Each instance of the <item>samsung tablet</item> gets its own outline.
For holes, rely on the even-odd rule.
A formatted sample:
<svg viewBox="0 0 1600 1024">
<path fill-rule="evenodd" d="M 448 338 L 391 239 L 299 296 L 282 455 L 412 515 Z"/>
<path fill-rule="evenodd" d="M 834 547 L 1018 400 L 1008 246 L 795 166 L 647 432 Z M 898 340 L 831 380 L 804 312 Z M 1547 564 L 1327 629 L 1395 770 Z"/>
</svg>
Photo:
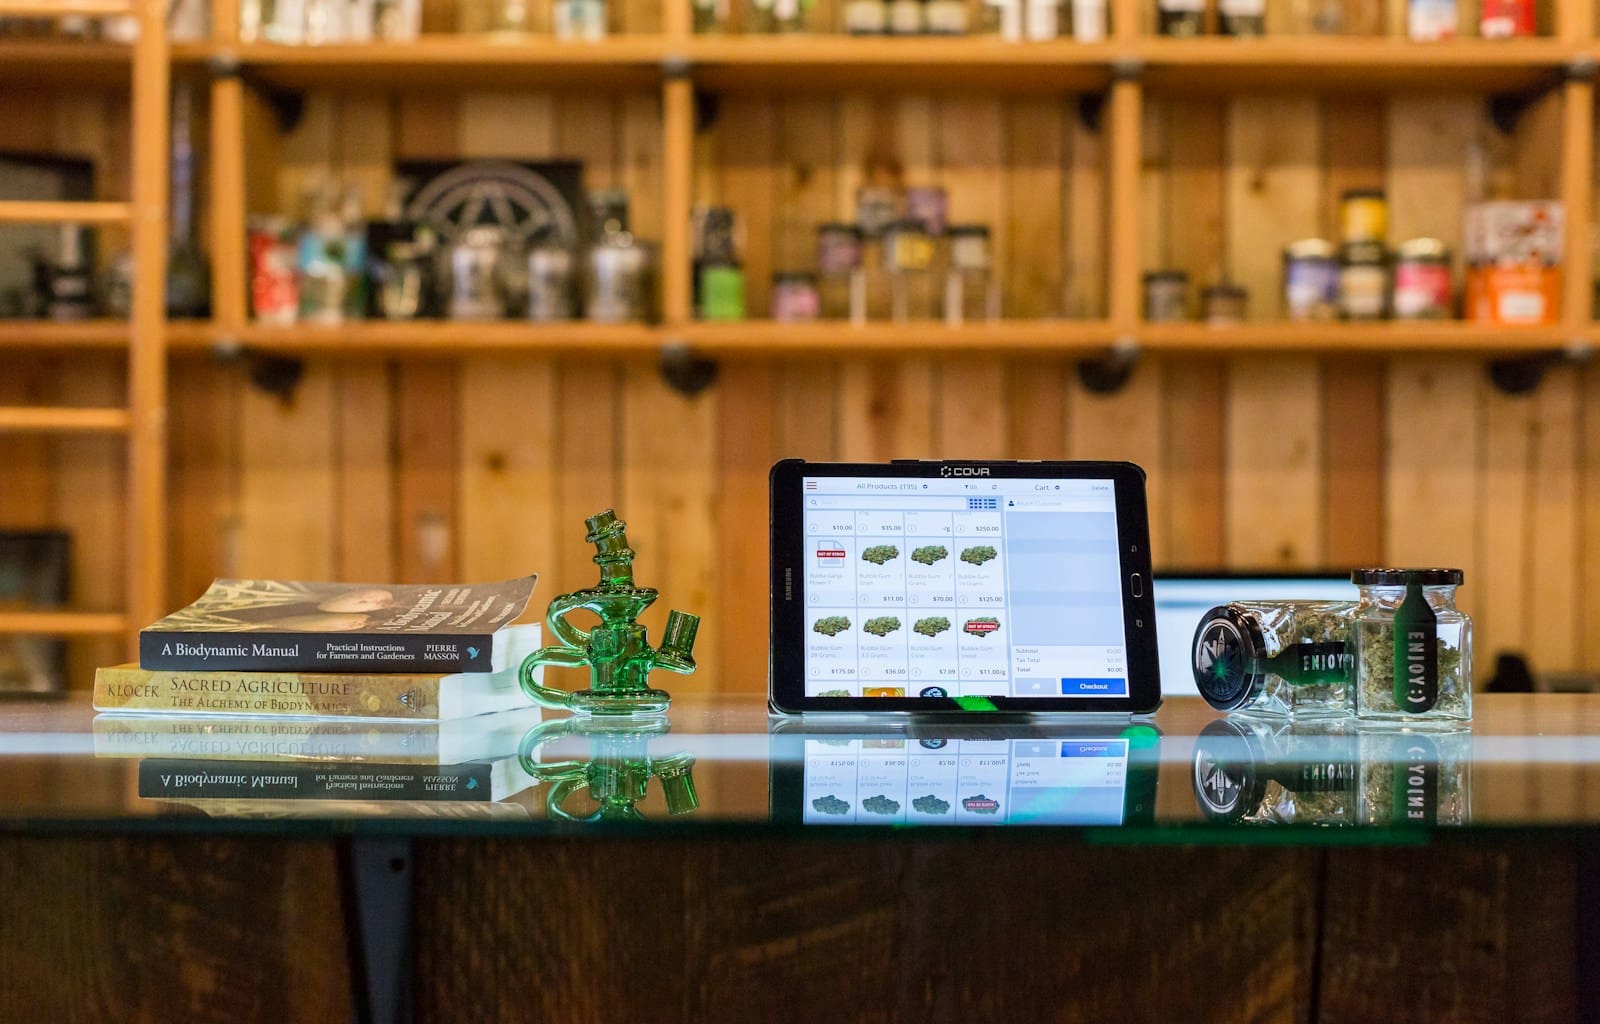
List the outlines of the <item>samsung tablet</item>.
<svg viewBox="0 0 1600 1024">
<path fill-rule="evenodd" d="M 769 763 L 772 820 L 821 825 L 1120 825 L 1153 823 L 1158 774 L 1160 733 L 1144 722 L 1098 726 L 1080 723 L 1056 728 L 965 729 L 947 722 L 944 728 L 865 732 L 806 731 L 795 735 L 775 726 Z"/>
<path fill-rule="evenodd" d="M 771 705 L 776 712 L 1152 712 L 1160 701 L 1144 473 L 1131 463 L 918 461 L 881 464 L 809 463 L 791 459 L 777 464 L 771 472 Z"/>
</svg>

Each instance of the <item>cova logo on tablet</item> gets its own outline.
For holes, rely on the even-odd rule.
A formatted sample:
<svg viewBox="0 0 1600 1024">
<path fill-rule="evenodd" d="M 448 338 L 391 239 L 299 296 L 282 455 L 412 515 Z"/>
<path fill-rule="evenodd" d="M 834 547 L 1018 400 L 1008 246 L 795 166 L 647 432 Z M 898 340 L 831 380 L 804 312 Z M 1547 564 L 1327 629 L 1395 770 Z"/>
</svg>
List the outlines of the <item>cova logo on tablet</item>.
<svg viewBox="0 0 1600 1024">
<path fill-rule="evenodd" d="M 989 467 L 954 467 L 946 466 L 941 468 L 940 477 L 965 476 L 988 476 L 990 472 Z"/>
</svg>

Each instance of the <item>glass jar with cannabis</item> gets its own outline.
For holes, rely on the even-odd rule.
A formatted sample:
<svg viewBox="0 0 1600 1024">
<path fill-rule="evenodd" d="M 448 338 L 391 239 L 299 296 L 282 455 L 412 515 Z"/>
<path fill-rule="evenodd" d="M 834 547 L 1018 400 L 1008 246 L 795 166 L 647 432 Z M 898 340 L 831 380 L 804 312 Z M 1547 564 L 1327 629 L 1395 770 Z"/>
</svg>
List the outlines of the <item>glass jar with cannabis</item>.
<svg viewBox="0 0 1600 1024">
<path fill-rule="evenodd" d="M 1470 820 L 1472 737 L 1471 728 L 1459 725 L 1441 730 L 1424 730 L 1363 727 L 1360 736 L 1359 821 L 1366 826 L 1403 826 L 1464 825 Z"/>
<path fill-rule="evenodd" d="M 1325 826 L 1349 826 L 1358 823 L 1358 767 L 1356 737 L 1349 719 L 1290 720 L 1235 716 L 1207 723 L 1196 740 L 1192 762 L 1192 783 L 1198 808 L 1208 821 L 1221 824 L 1307 824 Z"/>
<path fill-rule="evenodd" d="M 1195 634 L 1192 649 L 1192 668 L 1199 693 L 1217 710 L 1285 716 L 1341 716 L 1350 712 L 1355 653 L 1352 647 L 1353 601 L 1241 601 L 1213 608 L 1203 616 Z"/>
<path fill-rule="evenodd" d="M 1363 569 L 1351 573 L 1360 595 L 1356 610 L 1356 712 L 1359 718 L 1411 725 L 1471 719 L 1471 619 L 1456 607 L 1455 590 L 1464 582 L 1461 569 L 1426 569 Z"/>
</svg>

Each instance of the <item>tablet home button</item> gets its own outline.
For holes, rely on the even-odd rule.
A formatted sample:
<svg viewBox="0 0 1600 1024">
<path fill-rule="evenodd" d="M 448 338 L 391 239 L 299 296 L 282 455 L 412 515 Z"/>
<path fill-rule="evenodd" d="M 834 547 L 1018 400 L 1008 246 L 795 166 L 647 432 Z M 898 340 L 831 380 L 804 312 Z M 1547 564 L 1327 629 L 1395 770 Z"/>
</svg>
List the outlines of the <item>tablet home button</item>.
<svg viewBox="0 0 1600 1024">
<path fill-rule="evenodd" d="M 1130 574 L 1130 592 L 1133 597 L 1138 598 L 1143 597 L 1143 583 L 1141 574 L 1137 573 Z"/>
</svg>

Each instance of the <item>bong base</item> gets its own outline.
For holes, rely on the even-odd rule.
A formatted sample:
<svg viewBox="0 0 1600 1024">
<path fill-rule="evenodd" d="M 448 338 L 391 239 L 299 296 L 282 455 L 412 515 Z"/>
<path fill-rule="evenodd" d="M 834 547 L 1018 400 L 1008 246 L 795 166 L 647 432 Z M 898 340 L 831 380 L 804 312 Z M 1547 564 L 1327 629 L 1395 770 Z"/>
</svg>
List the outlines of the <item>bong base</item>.
<svg viewBox="0 0 1600 1024">
<path fill-rule="evenodd" d="M 571 693 L 569 708 L 575 714 L 624 716 L 662 714 L 668 710 L 671 698 L 667 692 L 655 689 L 644 689 L 635 691 L 608 691 L 582 690 Z"/>
</svg>

